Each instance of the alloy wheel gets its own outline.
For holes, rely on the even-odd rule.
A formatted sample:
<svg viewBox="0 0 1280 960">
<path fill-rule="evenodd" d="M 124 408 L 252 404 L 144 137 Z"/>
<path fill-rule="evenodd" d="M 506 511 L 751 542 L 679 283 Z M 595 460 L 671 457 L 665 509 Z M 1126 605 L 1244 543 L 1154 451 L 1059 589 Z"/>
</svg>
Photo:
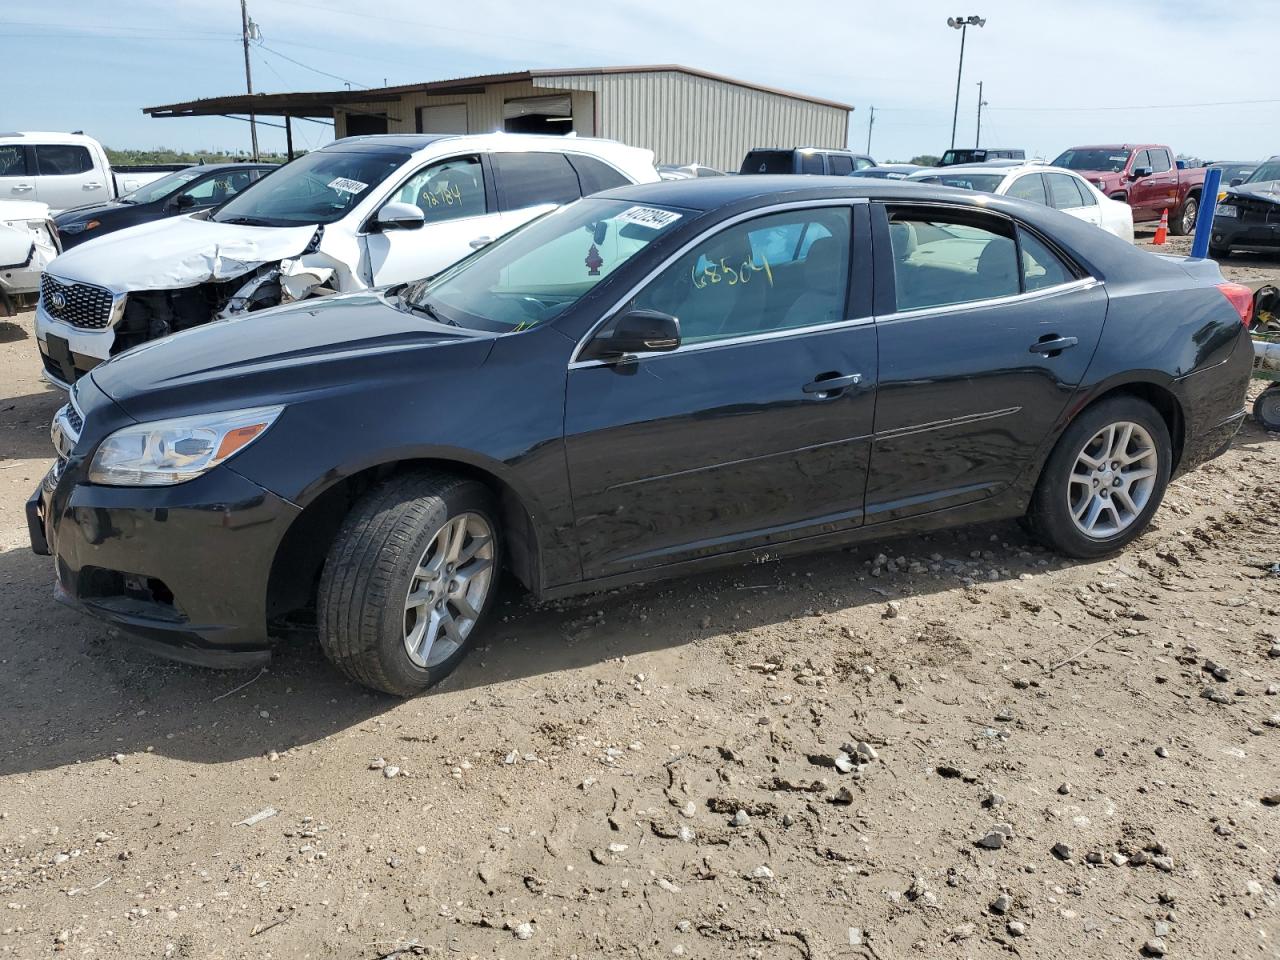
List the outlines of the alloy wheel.
<svg viewBox="0 0 1280 960">
<path fill-rule="evenodd" d="M 1158 469 L 1158 454 L 1154 440 L 1145 428 L 1134 422 L 1122 421 L 1108 425 L 1097 432 L 1078 453 L 1067 487 L 1068 508 L 1076 527 L 1087 537 L 1100 540 L 1116 536 L 1133 524 L 1145 509 L 1155 489 Z"/>
<path fill-rule="evenodd" d="M 404 603 L 404 646 L 409 657 L 419 667 L 430 668 L 452 657 L 465 642 L 483 610 L 493 581 L 494 567 L 494 536 L 488 522 L 479 513 L 467 512 L 449 519 L 433 537 L 422 557 L 411 580 Z"/>
<path fill-rule="evenodd" d="M 1185 202 L 1182 209 L 1182 233 L 1185 235 L 1191 234 L 1194 230 L 1196 223 L 1198 211 L 1198 205 L 1194 197 L 1189 197 Z"/>
</svg>

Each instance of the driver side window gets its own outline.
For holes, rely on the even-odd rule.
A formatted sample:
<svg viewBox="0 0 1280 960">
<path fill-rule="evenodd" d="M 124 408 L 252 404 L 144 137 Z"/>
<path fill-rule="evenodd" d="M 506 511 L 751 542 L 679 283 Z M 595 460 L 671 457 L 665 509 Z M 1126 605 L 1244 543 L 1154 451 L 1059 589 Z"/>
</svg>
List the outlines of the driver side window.
<svg viewBox="0 0 1280 960">
<path fill-rule="evenodd" d="M 481 160 L 478 156 L 454 157 L 431 164 L 415 174 L 392 196 L 393 200 L 417 206 L 422 212 L 426 223 L 430 224 L 469 217 L 481 216 L 488 211 Z"/>
</svg>

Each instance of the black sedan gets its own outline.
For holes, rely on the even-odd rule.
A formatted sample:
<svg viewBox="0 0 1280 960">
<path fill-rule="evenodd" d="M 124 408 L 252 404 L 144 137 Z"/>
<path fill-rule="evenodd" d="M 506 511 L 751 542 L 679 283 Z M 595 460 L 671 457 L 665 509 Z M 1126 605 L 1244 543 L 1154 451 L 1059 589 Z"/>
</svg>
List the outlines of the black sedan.
<svg viewBox="0 0 1280 960">
<path fill-rule="evenodd" d="M 216 207 L 277 167 L 272 164 L 226 163 L 193 165 L 151 182 L 117 200 L 80 206 L 64 210 L 55 219 L 64 251 L 83 242 L 124 228 L 176 215 Z"/>
<path fill-rule="evenodd" d="M 1093 558 L 1119 550 L 1147 526 L 1171 478 L 1218 454 L 1239 428 L 1251 362 L 1248 289 L 1223 282 L 1214 264 L 1157 258 L 1065 214 L 1018 200 L 915 184 L 760 176 L 677 181 L 617 189 L 559 208 L 430 279 L 377 291 L 309 301 L 186 331 L 111 359 L 80 380 L 52 427 L 58 458 L 27 506 L 33 549 L 56 556 L 57 597 L 145 639 L 171 656 L 208 664 L 259 664 L 280 631 L 313 617 L 324 651 L 345 674 L 376 689 L 411 696 L 453 669 L 490 613 L 502 568 L 540 597 L 555 597 L 761 558 L 965 523 L 1025 516 L 1036 537 L 1067 556 Z"/>
</svg>

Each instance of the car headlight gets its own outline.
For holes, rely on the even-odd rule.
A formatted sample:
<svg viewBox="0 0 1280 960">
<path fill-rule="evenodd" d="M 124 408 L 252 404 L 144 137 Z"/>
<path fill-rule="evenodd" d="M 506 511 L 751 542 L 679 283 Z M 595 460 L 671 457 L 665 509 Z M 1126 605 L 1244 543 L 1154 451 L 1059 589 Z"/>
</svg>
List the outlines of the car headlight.
<svg viewBox="0 0 1280 960">
<path fill-rule="evenodd" d="M 1238 208 L 1233 205 L 1218 205 L 1215 210 L 1215 217 L 1232 218 L 1238 218 Z"/>
<path fill-rule="evenodd" d="M 89 468 L 89 482 L 98 484 L 120 486 L 158 486 L 179 484 L 198 477 L 235 455 L 268 429 L 283 410 L 284 406 L 270 406 L 142 423 L 120 429 L 108 436 L 98 447 Z"/>
<path fill-rule="evenodd" d="M 66 234 L 75 235 L 86 231 L 95 229 L 101 225 L 100 221 L 95 219 L 88 221 L 68 224 L 59 227 L 60 232 Z"/>
</svg>

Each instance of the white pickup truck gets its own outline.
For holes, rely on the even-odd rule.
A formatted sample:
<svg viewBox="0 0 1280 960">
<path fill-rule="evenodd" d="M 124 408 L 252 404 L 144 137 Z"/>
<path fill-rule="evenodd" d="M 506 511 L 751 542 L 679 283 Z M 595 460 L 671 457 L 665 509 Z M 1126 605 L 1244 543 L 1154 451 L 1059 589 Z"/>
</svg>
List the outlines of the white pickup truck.
<svg viewBox="0 0 1280 960">
<path fill-rule="evenodd" d="M 112 168 L 102 145 L 93 138 L 80 133 L 17 132 L 0 134 L 0 200 L 37 201 L 46 204 L 54 215 L 65 209 L 90 203 L 114 200 L 186 164 L 160 164 Z"/>
</svg>

